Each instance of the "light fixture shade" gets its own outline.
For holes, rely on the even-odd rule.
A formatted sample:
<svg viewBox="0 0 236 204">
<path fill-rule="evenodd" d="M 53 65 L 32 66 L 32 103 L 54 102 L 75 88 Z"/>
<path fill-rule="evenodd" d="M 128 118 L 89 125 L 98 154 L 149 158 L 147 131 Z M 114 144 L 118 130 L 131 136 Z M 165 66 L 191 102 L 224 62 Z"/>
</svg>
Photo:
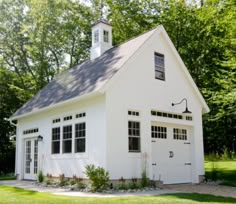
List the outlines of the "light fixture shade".
<svg viewBox="0 0 236 204">
<path fill-rule="evenodd" d="M 43 136 L 40 135 L 37 137 L 38 141 L 42 141 L 43 140 Z"/>
<path fill-rule="evenodd" d="M 184 113 L 190 113 L 188 114 L 193 113 L 187 109 L 189 108 L 187 107 L 186 107 L 185 111 L 181 112 Z"/>
</svg>

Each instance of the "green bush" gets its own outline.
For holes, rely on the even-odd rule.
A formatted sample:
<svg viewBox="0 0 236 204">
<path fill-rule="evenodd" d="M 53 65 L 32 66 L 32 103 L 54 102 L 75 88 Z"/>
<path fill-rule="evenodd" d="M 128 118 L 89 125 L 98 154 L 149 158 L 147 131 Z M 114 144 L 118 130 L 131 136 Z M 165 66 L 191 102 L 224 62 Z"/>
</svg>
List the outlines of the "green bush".
<svg viewBox="0 0 236 204">
<path fill-rule="evenodd" d="M 91 185 L 93 191 L 98 191 L 106 189 L 108 187 L 109 175 L 109 174 L 104 168 L 100 167 L 96 167 L 93 165 L 87 165 L 85 168 L 85 173 L 88 178 L 89 178 Z"/>
<path fill-rule="evenodd" d="M 38 176 L 38 182 L 41 183 L 43 182 L 44 178 L 43 172 L 41 171 L 39 171 Z"/>
<path fill-rule="evenodd" d="M 143 188 L 148 186 L 149 184 L 149 178 L 148 180 L 147 176 L 145 169 L 142 173 L 141 183 L 141 187 L 143 187 Z"/>
</svg>

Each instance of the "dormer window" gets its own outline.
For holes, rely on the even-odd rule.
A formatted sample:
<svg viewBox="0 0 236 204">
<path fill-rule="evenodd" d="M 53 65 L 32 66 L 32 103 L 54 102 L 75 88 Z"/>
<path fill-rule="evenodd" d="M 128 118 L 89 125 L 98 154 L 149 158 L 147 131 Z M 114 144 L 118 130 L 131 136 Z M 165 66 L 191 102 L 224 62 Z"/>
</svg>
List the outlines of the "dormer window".
<svg viewBox="0 0 236 204">
<path fill-rule="evenodd" d="M 105 30 L 103 32 L 104 42 L 109 43 L 109 32 Z"/>
<path fill-rule="evenodd" d="M 155 53 L 155 78 L 161 80 L 165 81 L 165 72 L 164 59 L 164 55 L 157 53 Z"/>
<path fill-rule="evenodd" d="M 94 35 L 94 42 L 95 44 L 99 42 L 99 30 L 95 30 Z"/>
</svg>

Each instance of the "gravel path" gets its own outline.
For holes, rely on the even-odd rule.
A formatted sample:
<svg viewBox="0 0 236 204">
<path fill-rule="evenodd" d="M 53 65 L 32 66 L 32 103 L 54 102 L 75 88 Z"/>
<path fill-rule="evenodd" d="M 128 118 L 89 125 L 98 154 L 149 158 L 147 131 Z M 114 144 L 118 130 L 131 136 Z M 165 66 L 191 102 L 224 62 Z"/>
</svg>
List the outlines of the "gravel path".
<svg viewBox="0 0 236 204">
<path fill-rule="evenodd" d="M 216 196 L 231 197 L 236 198 L 236 187 L 232 187 L 219 185 L 209 184 L 177 184 L 175 185 L 165 185 L 164 184 L 163 189 L 170 190 L 172 190 L 180 192 L 199 193 L 204 194 L 218 195 Z"/>
</svg>

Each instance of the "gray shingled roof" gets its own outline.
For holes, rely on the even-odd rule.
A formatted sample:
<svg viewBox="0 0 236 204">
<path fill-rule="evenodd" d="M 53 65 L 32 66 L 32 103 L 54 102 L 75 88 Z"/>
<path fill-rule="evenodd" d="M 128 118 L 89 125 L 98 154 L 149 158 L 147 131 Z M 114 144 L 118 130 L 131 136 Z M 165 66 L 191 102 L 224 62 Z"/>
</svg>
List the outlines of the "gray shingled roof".
<svg viewBox="0 0 236 204">
<path fill-rule="evenodd" d="M 49 83 L 41 90 L 30 100 L 26 103 L 19 109 L 15 113 L 11 118 L 16 118 L 20 116 L 28 113 L 33 112 L 46 107 L 54 105 L 58 103 L 78 97 L 91 92 L 98 91 L 122 66 L 138 49 L 155 31 L 158 28 L 156 28 L 133 39 L 116 47 L 110 49 L 104 53 L 99 57 L 93 60 L 89 60 L 66 71 L 59 75 L 53 80 Z"/>
</svg>

